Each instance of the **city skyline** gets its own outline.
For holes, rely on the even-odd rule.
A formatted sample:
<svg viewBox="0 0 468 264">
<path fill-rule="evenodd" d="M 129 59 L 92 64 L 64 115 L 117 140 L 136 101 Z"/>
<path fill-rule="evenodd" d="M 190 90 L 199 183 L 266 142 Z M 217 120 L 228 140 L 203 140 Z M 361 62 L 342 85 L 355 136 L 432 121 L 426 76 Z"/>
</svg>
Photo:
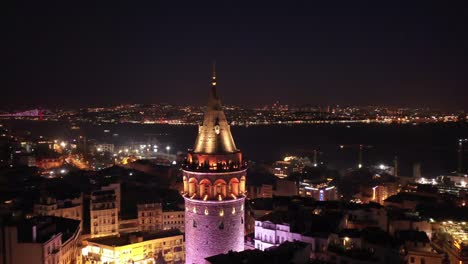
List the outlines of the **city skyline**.
<svg viewBox="0 0 468 264">
<path fill-rule="evenodd" d="M 2 82 L 5 91 L 1 101 L 2 105 L 44 105 L 70 107 L 105 104 L 164 102 L 186 104 L 200 104 L 210 76 L 211 62 L 217 60 L 220 89 L 228 104 L 244 105 L 265 104 L 279 100 L 287 104 L 326 104 L 425 106 L 448 109 L 463 109 L 466 96 L 466 67 L 462 60 L 466 45 L 463 10 L 455 5 L 417 5 L 417 3 L 360 5 L 316 3 L 297 3 L 284 6 L 276 1 L 266 4 L 198 3 L 176 4 L 122 5 L 72 6 L 66 3 L 51 5 L 17 5 L 8 9 L 7 23 L 3 24 L 7 36 L 2 49 L 6 64 L 10 65 Z"/>
</svg>

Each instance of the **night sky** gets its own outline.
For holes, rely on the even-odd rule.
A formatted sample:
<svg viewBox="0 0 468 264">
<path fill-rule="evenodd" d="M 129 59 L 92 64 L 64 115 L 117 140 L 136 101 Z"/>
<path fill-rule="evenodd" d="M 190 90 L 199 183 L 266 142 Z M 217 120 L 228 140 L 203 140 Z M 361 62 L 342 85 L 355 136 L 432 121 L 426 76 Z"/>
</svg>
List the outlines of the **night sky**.
<svg viewBox="0 0 468 264">
<path fill-rule="evenodd" d="M 298 105 L 305 104 L 364 104 L 446 108 L 467 108 L 468 90 L 468 9 L 463 7 L 462 1 L 349 1 L 211 1 L 169 1 L 127 1 L 125 5 L 117 1 L 96 1 L 90 4 L 83 1 L 60 1 L 56 4 L 47 4 L 42 1 L 6 1 L 15 6 L 5 7 L 1 26 L 3 35 L 0 54 L 4 70 L 0 82 L 1 91 L 0 104 L 6 106 L 74 107 L 123 103 L 145 103 L 204 104 L 207 98 L 212 61 L 216 59 L 218 71 L 218 86 L 224 103 L 248 106 L 270 104 L 279 99 L 281 103 Z"/>
</svg>

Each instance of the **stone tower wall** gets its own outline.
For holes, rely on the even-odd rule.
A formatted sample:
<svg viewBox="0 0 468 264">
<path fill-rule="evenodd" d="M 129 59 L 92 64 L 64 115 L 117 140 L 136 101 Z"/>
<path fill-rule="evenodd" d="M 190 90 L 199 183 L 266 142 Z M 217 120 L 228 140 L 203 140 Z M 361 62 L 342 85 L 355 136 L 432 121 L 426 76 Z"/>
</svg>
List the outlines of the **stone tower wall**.
<svg viewBox="0 0 468 264">
<path fill-rule="evenodd" d="M 219 201 L 204 201 L 185 198 L 185 211 L 186 263 L 189 264 L 195 263 L 202 264 L 206 263 L 205 258 L 211 256 L 226 253 L 230 250 L 236 251 L 240 251 L 244 250 L 244 202 L 245 198 L 241 198 L 233 200 Z"/>
</svg>

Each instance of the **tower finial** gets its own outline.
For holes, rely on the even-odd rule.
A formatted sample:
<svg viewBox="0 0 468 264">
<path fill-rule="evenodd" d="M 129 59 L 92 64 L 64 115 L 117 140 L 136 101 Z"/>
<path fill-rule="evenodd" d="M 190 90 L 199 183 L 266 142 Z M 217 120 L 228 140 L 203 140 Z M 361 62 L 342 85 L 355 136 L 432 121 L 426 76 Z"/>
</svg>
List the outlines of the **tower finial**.
<svg viewBox="0 0 468 264">
<path fill-rule="evenodd" d="M 216 61 L 214 61 L 213 64 L 213 79 L 217 78 L 216 77 Z"/>
<path fill-rule="evenodd" d="M 213 65 L 212 80 L 212 86 L 216 86 L 216 63 L 214 60 Z"/>
</svg>

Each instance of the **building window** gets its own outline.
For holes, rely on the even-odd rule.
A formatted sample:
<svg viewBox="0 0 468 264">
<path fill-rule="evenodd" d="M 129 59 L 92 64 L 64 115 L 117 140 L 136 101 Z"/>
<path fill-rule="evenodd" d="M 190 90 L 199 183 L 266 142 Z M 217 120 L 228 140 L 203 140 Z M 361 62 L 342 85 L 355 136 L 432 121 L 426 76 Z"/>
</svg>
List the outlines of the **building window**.
<svg viewBox="0 0 468 264">
<path fill-rule="evenodd" d="M 193 227 L 196 228 L 197 227 L 197 223 L 194 219 L 193 221 Z"/>
<path fill-rule="evenodd" d="M 414 263 L 415 261 L 414 257 L 410 257 L 410 263 Z"/>
<path fill-rule="evenodd" d="M 221 221 L 219 225 L 219 229 L 222 230 L 224 229 L 224 223 Z"/>
<path fill-rule="evenodd" d="M 425 259 L 423 258 L 420 259 L 420 264 L 425 264 Z"/>
</svg>

